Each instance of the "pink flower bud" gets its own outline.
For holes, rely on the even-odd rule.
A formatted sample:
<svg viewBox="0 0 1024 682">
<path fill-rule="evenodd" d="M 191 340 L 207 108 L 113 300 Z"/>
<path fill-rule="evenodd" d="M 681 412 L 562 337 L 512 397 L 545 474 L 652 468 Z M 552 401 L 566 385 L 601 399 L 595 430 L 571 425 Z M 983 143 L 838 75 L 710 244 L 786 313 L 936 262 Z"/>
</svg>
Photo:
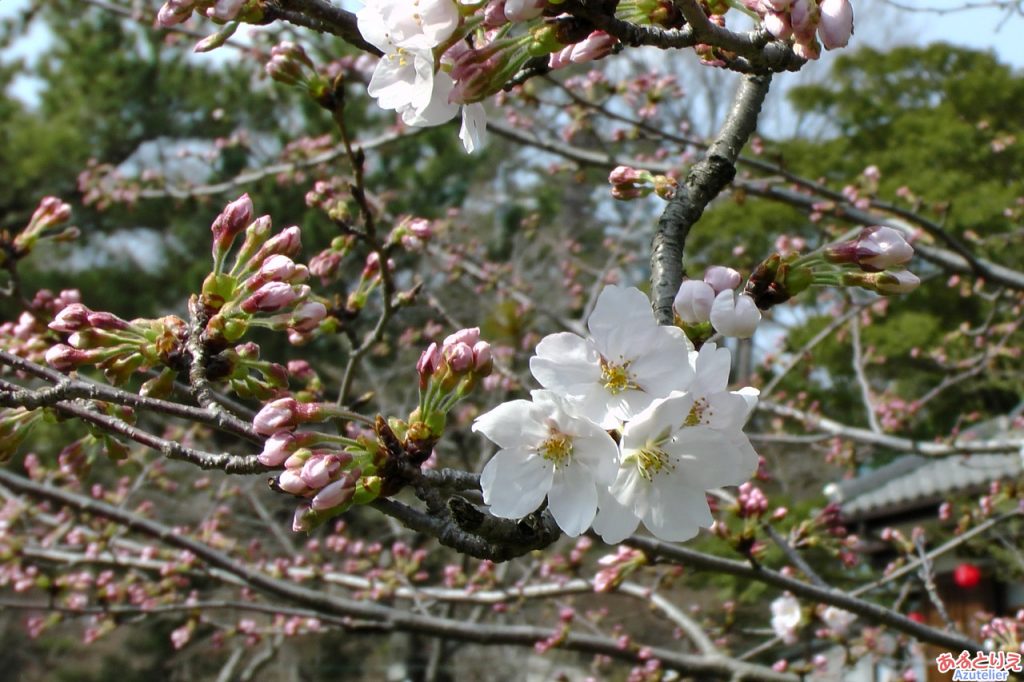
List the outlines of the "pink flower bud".
<svg viewBox="0 0 1024 682">
<path fill-rule="evenodd" d="M 317 510 L 329 509 L 348 502 L 353 498 L 358 477 L 357 472 L 349 472 L 357 475 L 353 476 L 348 475 L 327 485 L 314 496 L 311 502 L 312 509 Z"/>
<path fill-rule="evenodd" d="M 285 431 L 274 432 L 265 442 L 263 451 L 257 457 L 258 461 L 262 464 L 269 467 L 276 467 L 281 465 L 289 457 L 296 445 L 296 438 L 295 434 Z"/>
<path fill-rule="evenodd" d="M 577 64 L 600 59 L 610 54 L 618 42 L 616 38 L 603 31 L 598 30 L 591 33 L 587 38 L 573 46 L 570 55 L 570 61 Z"/>
<path fill-rule="evenodd" d="M 690 325 L 703 323 L 709 320 L 712 307 L 715 300 L 715 292 L 712 286 L 702 280 L 684 280 L 674 300 L 673 307 L 676 313 L 683 322 Z"/>
<path fill-rule="evenodd" d="M 504 16 L 511 22 L 525 22 L 540 16 L 547 4 L 547 0 L 505 0 L 504 7 Z"/>
<path fill-rule="evenodd" d="M 46 351 L 45 356 L 46 363 L 55 370 L 63 372 L 75 369 L 79 366 L 88 362 L 89 358 L 88 354 L 81 350 L 76 349 L 64 344 L 57 344 Z"/>
<path fill-rule="evenodd" d="M 340 265 L 342 257 L 340 253 L 332 249 L 327 249 L 315 255 L 309 262 L 309 271 L 314 275 L 321 279 L 323 283 L 329 282 L 336 274 Z"/>
<path fill-rule="evenodd" d="M 315 403 L 300 403 L 293 398 L 288 397 L 275 400 L 265 405 L 253 419 L 253 427 L 258 434 L 269 436 L 279 431 L 293 430 L 301 423 L 318 419 L 322 413 L 322 407 Z"/>
<path fill-rule="evenodd" d="M 445 349 L 457 343 L 461 343 L 472 346 L 480 340 L 480 329 L 477 327 L 460 330 L 450 335 L 444 339 L 442 346 Z"/>
<path fill-rule="evenodd" d="M 85 306 L 79 303 L 72 303 L 61 310 L 55 317 L 53 321 L 49 323 L 48 327 L 55 331 L 66 333 L 76 332 L 88 327 L 88 316 L 91 310 Z"/>
<path fill-rule="evenodd" d="M 740 285 L 742 278 L 739 272 L 729 267 L 716 265 L 706 269 L 704 276 L 704 281 L 712 287 L 716 295 L 723 291 L 736 289 Z"/>
<path fill-rule="evenodd" d="M 168 28 L 186 21 L 190 18 L 194 5 L 194 0 L 167 0 L 161 7 L 157 15 L 155 23 L 158 27 Z"/>
<path fill-rule="evenodd" d="M 478 341 L 472 348 L 474 359 L 474 371 L 484 376 L 490 374 L 493 364 L 491 348 L 490 344 L 484 341 Z"/>
<path fill-rule="evenodd" d="M 858 263 L 882 270 L 908 262 L 913 256 L 914 250 L 899 231 L 885 226 L 877 226 L 864 229 L 857 242 L 858 250 Z"/>
<path fill-rule="evenodd" d="M 299 495 L 307 491 L 307 487 L 302 477 L 294 469 L 288 469 L 280 473 L 277 483 L 280 489 L 286 492 Z"/>
<path fill-rule="evenodd" d="M 124 330 L 131 329 L 132 325 L 118 316 L 108 312 L 90 312 L 87 317 L 89 326 L 94 329 L 119 331 Z"/>
<path fill-rule="evenodd" d="M 639 170 L 628 166 L 620 165 L 615 168 L 610 172 L 608 180 L 610 184 L 616 185 L 627 184 L 643 183 L 648 181 L 650 177 L 650 172 Z"/>
<path fill-rule="evenodd" d="M 416 366 L 417 371 L 420 377 L 421 385 L 425 388 L 427 379 L 441 366 L 441 355 L 437 344 L 432 342 L 428 348 L 422 352 Z"/>
<path fill-rule="evenodd" d="M 292 316 L 289 324 L 289 328 L 300 333 L 306 333 L 314 331 L 326 317 L 327 313 L 326 306 L 322 303 L 315 301 L 307 301 L 298 306 Z"/>
<path fill-rule="evenodd" d="M 793 33 L 788 15 L 774 12 L 770 12 L 764 15 L 763 22 L 764 26 L 776 39 L 783 40 L 787 40 Z"/>
<path fill-rule="evenodd" d="M 292 528 L 293 532 L 307 532 L 313 529 L 313 517 L 310 512 L 311 512 L 310 506 L 306 504 L 301 504 L 296 507 L 293 517 Z"/>
<path fill-rule="evenodd" d="M 423 218 L 414 218 L 409 221 L 407 225 L 410 234 L 422 240 L 429 240 L 433 235 L 433 230 L 430 221 Z"/>
<path fill-rule="evenodd" d="M 303 480 L 310 488 L 317 489 L 322 488 L 328 484 L 333 473 L 339 469 L 341 465 L 341 460 L 336 456 L 332 454 L 318 454 L 308 459 L 303 465 L 300 474 Z"/>
<path fill-rule="evenodd" d="M 818 34 L 825 48 L 829 50 L 847 46 L 854 29 L 854 21 L 852 5 L 848 0 L 823 0 L 820 4 L 820 19 L 818 25 Z"/>
<path fill-rule="evenodd" d="M 461 374 L 467 372 L 474 367 L 475 360 L 472 347 L 465 343 L 459 342 L 447 347 L 444 353 L 444 356 L 451 370 L 457 374 Z"/>
<path fill-rule="evenodd" d="M 277 312 L 301 299 L 301 291 L 291 285 L 283 282 L 268 282 L 243 301 L 240 307 L 245 312 L 251 314 L 259 312 Z"/>
<path fill-rule="evenodd" d="M 906 270 L 898 270 L 894 271 L 887 271 L 874 274 L 877 278 L 876 289 L 879 293 L 886 294 L 895 294 L 908 293 L 917 288 L 920 284 L 920 279 L 912 273 Z"/>
<path fill-rule="evenodd" d="M 211 225 L 211 229 L 213 236 L 213 243 L 214 257 L 228 250 L 238 234 L 240 234 L 253 219 L 254 209 L 252 202 L 248 194 L 244 194 L 237 199 L 229 203 Z"/>
</svg>

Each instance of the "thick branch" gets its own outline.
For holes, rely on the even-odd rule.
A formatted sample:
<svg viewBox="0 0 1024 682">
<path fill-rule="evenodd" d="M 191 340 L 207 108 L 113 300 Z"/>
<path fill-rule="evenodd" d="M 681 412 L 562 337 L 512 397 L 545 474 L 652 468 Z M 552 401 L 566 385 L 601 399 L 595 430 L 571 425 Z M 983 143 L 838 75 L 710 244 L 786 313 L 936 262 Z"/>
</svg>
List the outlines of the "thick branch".
<svg viewBox="0 0 1024 682">
<path fill-rule="evenodd" d="M 754 580 L 786 590 L 797 596 L 838 607 L 861 616 L 870 621 L 880 623 L 909 634 L 918 639 L 952 651 L 968 650 L 977 651 L 982 650 L 981 644 L 959 635 L 939 630 L 912 620 L 888 608 L 858 598 L 839 590 L 806 583 L 765 568 L 702 553 L 669 543 L 642 537 L 633 537 L 626 540 L 627 544 L 642 550 L 653 560 L 663 560 L 700 569 L 729 574 Z"/>
<path fill-rule="evenodd" d="M 265 19 L 268 23 L 273 20 L 280 19 L 314 30 L 339 36 L 350 44 L 362 50 L 378 56 L 382 54 L 377 48 L 366 41 L 359 32 L 355 14 L 324 0 L 276 0 L 265 5 Z"/>
<path fill-rule="evenodd" d="M 770 76 L 745 76 L 738 91 L 732 108 L 720 132 L 703 159 L 692 167 L 681 185 L 662 213 L 652 247 L 651 264 L 651 280 L 655 314 L 660 324 L 673 324 L 672 303 L 683 277 L 683 248 L 689 231 L 700 217 L 706 207 L 733 179 L 736 172 L 735 163 L 743 146 L 753 133 L 770 84 Z"/>
</svg>

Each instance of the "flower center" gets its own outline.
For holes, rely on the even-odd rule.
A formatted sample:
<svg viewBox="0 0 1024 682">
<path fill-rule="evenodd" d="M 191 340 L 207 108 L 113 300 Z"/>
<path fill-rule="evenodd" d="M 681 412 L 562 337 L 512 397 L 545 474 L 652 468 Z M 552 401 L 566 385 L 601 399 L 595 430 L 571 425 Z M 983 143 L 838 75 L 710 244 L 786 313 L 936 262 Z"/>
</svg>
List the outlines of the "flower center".
<svg viewBox="0 0 1024 682">
<path fill-rule="evenodd" d="M 683 425 L 689 427 L 704 424 L 709 424 L 711 416 L 713 416 L 713 412 L 710 408 L 709 402 L 706 396 L 696 399 Z"/>
<path fill-rule="evenodd" d="M 635 389 L 639 387 L 633 382 L 628 370 L 631 361 L 625 361 L 621 364 L 615 364 L 601 357 L 601 383 L 613 396 L 627 389 Z"/>
<path fill-rule="evenodd" d="M 653 480 L 654 476 L 660 473 L 664 470 L 670 470 L 674 468 L 668 454 L 662 449 L 655 444 L 649 443 L 647 445 L 633 452 L 631 456 L 634 460 L 641 476 L 648 481 Z"/>
<path fill-rule="evenodd" d="M 554 467 L 557 468 L 567 463 L 571 457 L 573 449 L 573 443 L 571 437 L 557 431 L 553 431 L 551 435 L 542 443 L 538 450 L 540 455 L 545 459 L 553 463 Z"/>
</svg>

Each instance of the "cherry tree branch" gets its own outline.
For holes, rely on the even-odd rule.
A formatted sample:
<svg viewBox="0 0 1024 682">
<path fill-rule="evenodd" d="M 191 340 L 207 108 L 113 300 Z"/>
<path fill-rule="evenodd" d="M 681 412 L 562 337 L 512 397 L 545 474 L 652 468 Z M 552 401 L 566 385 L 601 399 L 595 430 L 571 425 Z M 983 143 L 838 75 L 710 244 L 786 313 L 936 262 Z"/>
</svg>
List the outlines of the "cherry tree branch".
<svg viewBox="0 0 1024 682">
<path fill-rule="evenodd" d="M 655 316 L 660 324 L 673 324 L 672 304 L 683 278 L 683 248 L 689 231 L 699 219 L 707 205 L 734 179 L 736 171 L 735 164 L 741 150 L 754 131 L 762 106 L 770 85 L 770 76 L 748 76 L 743 79 L 725 123 L 703 159 L 693 166 L 666 206 L 659 221 L 651 252 L 651 279 Z"/>
<path fill-rule="evenodd" d="M 823 431 L 831 436 L 838 436 L 864 443 L 904 452 L 911 452 L 927 456 L 939 457 L 960 454 L 973 454 L 1018 452 L 1024 444 L 1024 440 L 1013 439 L 972 440 L 959 438 L 950 443 L 938 443 L 930 441 L 922 441 L 875 432 L 871 430 L 847 425 L 828 418 L 768 400 L 760 400 L 756 409 L 803 422 L 805 426 Z"/>
<path fill-rule="evenodd" d="M 264 5 L 264 19 L 266 23 L 279 19 L 320 32 L 336 35 L 361 50 L 380 56 L 382 52 L 364 39 L 358 29 L 356 15 L 325 0 L 272 0 Z"/>
<path fill-rule="evenodd" d="M 343 627 L 376 631 L 407 631 L 489 645 L 506 644 L 530 646 L 558 635 L 558 646 L 564 649 L 607 656 L 617 660 L 640 663 L 648 658 L 638 646 L 622 647 L 617 638 L 568 632 L 529 626 L 468 623 L 455 619 L 413 613 L 378 604 L 362 602 L 308 588 L 276 578 L 238 562 L 226 554 L 157 522 L 97 500 L 29 480 L 0 468 L 0 483 L 14 491 L 69 508 L 77 512 L 107 519 L 131 530 L 158 540 L 166 545 L 190 552 L 205 563 L 235 576 L 255 590 L 315 612 L 318 618 L 337 617 Z M 643 647 L 650 655 L 662 661 L 666 667 L 703 678 L 741 679 L 746 678 L 780 682 L 797 682 L 797 676 L 774 671 L 765 666 L 743 663 L 721 655 L 683 654 L 674 649 Z M 350 619 L 360 619 L 364 623 L 356 624 Z"/>
<path fill-rule="evenodd" d="M 0 382 L 0 405 L 7 407 L 24 407 L 32 409 L 54 405 L 62 400 L 73 399 L 96 400 L 163 414 L 215 427 L 221 430 L 235 434 L 255 443 L 262 442 L 250 425 L 237 419 L 226 419 L 224 413 L 212 413 L 205 409 L 165 400 L 147 397 L 101 384 L 71 378 L 53 369 L 37 364 L 6 351 L 0 350 L 0 363 L 29 374 L 54 384 L 53 388 L 35 390 L 24 388 L 8 382 Z"/>
<path fill-rule="evenodd" d="M 978 651 L 982 649 L 981 644 L 960 635 L 939 630 L 912 620 L 888 608 L 860 599 L 840 590 L 803 582 L 766 568 L 702 553 L 681 546 L 644 537 L 633 536 L 624 542 L 645 552 L 652 561 L 664 561 L 700 569 L 729 574 L 754 580 L 786 590 L 797 596 L 838 607 L 877 623 L 883 624 L 911 635 L 920 640 L 954 651 L 967 650 Z"/>
</svg>

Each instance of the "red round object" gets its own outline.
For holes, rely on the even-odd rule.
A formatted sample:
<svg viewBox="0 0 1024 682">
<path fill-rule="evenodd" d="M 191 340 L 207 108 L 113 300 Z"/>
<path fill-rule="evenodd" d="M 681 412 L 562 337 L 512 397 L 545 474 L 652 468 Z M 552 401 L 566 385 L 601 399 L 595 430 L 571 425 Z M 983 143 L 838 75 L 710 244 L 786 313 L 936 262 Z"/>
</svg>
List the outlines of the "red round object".
<svg viewBox="0 0 1024 682">
<path fill-rule="evenodd" d="M 961 563 L 954 568 L 953 578 L 956 585 L 967 590 L 973 588 L 979 584 L 981 580 L 981 570 L 975 565 L 968 563 Z"/>
<path fill-rule="evenodd" d="M 912 611 L 907 614 L 908 619 L 918 623 L 925 623 L 925 616 L 921 613 L 916 611 Z"/>
</svg>

